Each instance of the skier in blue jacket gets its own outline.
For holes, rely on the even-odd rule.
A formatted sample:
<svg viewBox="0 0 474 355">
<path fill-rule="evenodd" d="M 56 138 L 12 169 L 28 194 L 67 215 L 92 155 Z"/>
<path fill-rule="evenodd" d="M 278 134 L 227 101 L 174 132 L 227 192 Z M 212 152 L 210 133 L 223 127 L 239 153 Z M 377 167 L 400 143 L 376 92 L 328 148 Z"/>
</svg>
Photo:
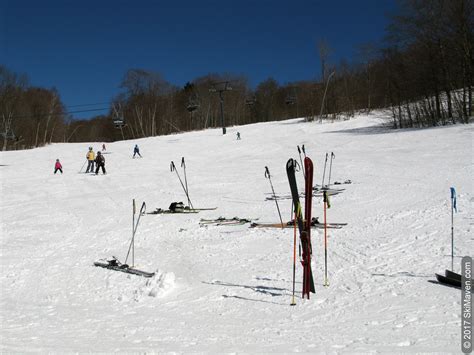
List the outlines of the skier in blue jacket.
<svg viewBox="0 0 474 355">
<path fill-rule="evenodd" d="M 137 155 L 141 158 L 142 157 L 139 151 L 139 148 L 137 144 L 136 144 L 134 148 L 134 152 L 133 157 L 134 159 L 137 154 L 139 154 Z"/>
</svg>

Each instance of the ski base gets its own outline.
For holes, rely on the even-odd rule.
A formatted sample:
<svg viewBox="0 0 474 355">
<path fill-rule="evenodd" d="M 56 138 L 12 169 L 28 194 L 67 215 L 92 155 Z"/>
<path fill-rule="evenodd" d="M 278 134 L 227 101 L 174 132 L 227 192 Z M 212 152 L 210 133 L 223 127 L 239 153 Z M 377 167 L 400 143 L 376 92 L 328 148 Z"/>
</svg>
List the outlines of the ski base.
<svg viewBox="0 0 474 355">
<path fill-rule="evenodd" d="M 103 262 L 94 262 L 94 266 L 105 268 L 111 270 L 113 270 L 135 275 L 149 278 L 154 276 L 155 274 L 156 273 L 148 272 L 132 268 L 125 264 L 121 264 L 121 265 Z"/>
</svg>

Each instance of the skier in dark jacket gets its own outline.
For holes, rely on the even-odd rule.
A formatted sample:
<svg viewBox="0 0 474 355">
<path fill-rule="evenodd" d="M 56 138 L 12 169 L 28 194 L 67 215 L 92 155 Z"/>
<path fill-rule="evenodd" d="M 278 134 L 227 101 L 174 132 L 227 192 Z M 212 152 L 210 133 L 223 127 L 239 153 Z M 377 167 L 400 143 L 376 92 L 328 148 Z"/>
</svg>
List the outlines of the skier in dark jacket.
<svg viewBox="0 0 474 355">
<path fill-rule="evenodd" d="M 99 172 L 99 168 L 103 168 L 102 169 L 103 174 L 106 174 L 105 165 L 105 159 L 103 155 L 99 150 L 97 153 L 97 155 L 95 160 L 96 164 L 96 169 L 95 174 L 97 175 Z"/>
<path fill-rule="evenodd" d="M 135 156 L 137 153 L 140 158 L 142 157 L 139 151 L 139 148 L 137 144 L 136 144 L 134 148 L 134 151 L 133 158 L 135 158 Z"/>
</svg>

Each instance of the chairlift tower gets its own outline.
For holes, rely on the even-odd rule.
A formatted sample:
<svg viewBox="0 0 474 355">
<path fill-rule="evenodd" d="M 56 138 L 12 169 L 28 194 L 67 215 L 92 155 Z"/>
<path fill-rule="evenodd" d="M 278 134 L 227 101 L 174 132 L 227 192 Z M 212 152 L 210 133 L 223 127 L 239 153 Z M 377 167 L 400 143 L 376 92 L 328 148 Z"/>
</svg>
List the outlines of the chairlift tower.
<svg viewBox="0 0 474 355">
<path fill-rule="evenodd" d="M 224 107 L 223 109 L 224 100 L 223 93 L 226 91 L 232 91 L 232 87 L 230 85 L 230 81 L 225 81 L 223 82 L 217 82 L 212 84 L 212 88 L 208 90 L 211 92 L 218 93 L 219 95 L 220 102 L 221 122 L 223 133 L 224 136 L 226 133 L 226 129 L 224 119 Z"/>
</svg>

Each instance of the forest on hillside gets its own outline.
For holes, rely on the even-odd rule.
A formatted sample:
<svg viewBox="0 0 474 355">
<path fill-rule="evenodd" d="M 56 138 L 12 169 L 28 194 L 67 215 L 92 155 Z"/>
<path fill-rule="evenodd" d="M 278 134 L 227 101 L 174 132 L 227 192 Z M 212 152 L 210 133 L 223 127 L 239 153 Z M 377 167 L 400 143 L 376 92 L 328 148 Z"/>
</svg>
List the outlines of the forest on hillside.
<svg viewBox="0 0 474 355">
<path fill-rule="evenodd" d="M 72 118 L 73 110 L 66 109 L 56 89 L 35 87 L 30 85 L 25 74 L 13 72 L 0 63 L 0 142 L 2 150 L 34 148 L 55 142 L 110 141 L 147 137 L 222 126 L 222 112 L 227 126 L 304 117 L 308 122 L 352 116 L 359 111 L 369 112 L 377 108 L 390 108 L 392 113 L 391 123 L 394 128 L 424 127 L 467 122 L 473 114 L 472 92 L 474 85 L 474 2 L 470 0 L 400 0 L 397 13 L 391 15 L 383 44 L 364 43 L 359 46 L 353 58 L 335 63 L 331 60 L 331 44 L 321 40 L 313 45 L 321 63 L 316 79 L 281 84 L 270 78 L 251 88 L 246 77 L 229 73 L 212 73 L 202 77 L 192 79 L 182 88 L 166 81 L 163 73 L 140 68 L 129 68 L 121 82 L 121 93 L 110 102 L 108 113 L 88 120 L 76 120 Z"/>
</svg>

